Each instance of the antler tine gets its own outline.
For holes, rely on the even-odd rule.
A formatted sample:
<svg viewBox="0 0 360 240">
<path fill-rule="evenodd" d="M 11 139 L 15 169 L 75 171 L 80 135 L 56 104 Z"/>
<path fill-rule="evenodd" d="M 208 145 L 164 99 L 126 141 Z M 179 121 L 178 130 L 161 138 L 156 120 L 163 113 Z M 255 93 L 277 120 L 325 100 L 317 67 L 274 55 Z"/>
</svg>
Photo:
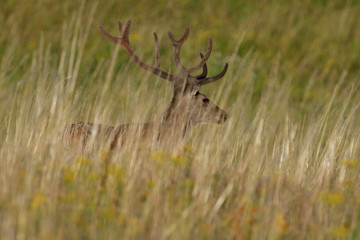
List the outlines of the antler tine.
<svg viewBox="0 0 360 240">
<path fill-rule="evenodd" d="M 226 63 L 224 68 L 221 73 L 220 73 L 217 75 L 212 77 L 199 80 L 198 83 L 200 86 L 203 85 L 213 82 L 220 79 L 226 74 L 228 67 L 228 63 Z"/>
<path fill-rule="evenodd" d="M 122 38 L 115 37 L 106 32 L 101 24 L 98 26 L 101 33 L 108 39 L 112 42 L 118 44 L 122 44 Z"/>
<path fill-rule="evenodd" d="M 207 74 L 207 65 L 205 61 L 205 64 L 203 66 L 203 72 L 200 74 L 196 76 L 193 77 L 199 80 L 205 78 L 206 78 Z M 204 56 L 201 52 L 200 55 L 201 59 L 205 57 Z"/>
<path fill-rule="evenodd" d="M 175 40 L 171 32 L 168 32 L 168 36 L 170 41 L 173 46 L 173 60 L 176 67 L 181 73 L 186 72 L 188 72 L 186 68 L 182 65 L 179 58 L 179 54 L 181 49 L 182 44 L 185 42 L 188 37 L 189 33 L 189 27 L 186 27 L 185 32 L 182 37 L 178 40 Z"/>
<path fill-rule="evenodd" d="M 195 71 L 199 69 L 205 64 L 209 57 L 211 53 L 212 49 L 212 39 L 213 38 L 209 37 L 208 47 L 207 51 L 205 55 L 198 64 L 194 67 L 187 69 L 187 71 L 191 72 Z"/>
<path fill-rule="evenodd" d="M 164 79 L 166 79 L 170 81 L 174 81 L 179 79 L 178 77 L 163 71 L 159 68 L 160 58 L 159 48 L 157 39 L 157 35 L 155 38 L 156 60 L 156 67 L 151 66 L 146 63 L 139 58 L 135 53 L 131 46 L 129 39 L 129 35 L 131 22 L 132 21 L 128 20 L 125 25 L 125 28 L 123 34 L 122 31 L 122 24 L 119 20 L 118 25 L 118 26 L 121 36 L 120 38 L 116 37 L 113 36 L 105 31 L 102 25 L 99 25 L 99 28 L 102 34 L 108 39 L 112 42 L 119 44 L 124 47 L 132 59 L 136 64 L 142 68 L 155 74 Z"/>
<path fill-rule="evenodd" d="M 154 33 L 155 47 L 155 59 L 156 67 L 159 68 L 160 68 L 160 50 L 158 38 L 156 33 L 154 31 L 153 35 Z"/>
<path fill-rule="evenodd" d="M 125 29 L 122 35 L 123 40 L 127 42 L 129 42 L 129 34 L 130 30 L 131 20 L 128 20 L 125 25 Z"/>
<path fill-rule="evenodd" d="M 185 32 L 182 37 L 179 40 L 175 40 L 171 32 L 169 31 L 168 33 L 169 39 L 171 42 L 173 46 L 179 46 L 181 47 L 182 45 L 187 39 L 189 35 L 189 27 L 186 27 Z"/>
<path fill-rule="evenodd" d="M 185 74 L 186 75 L 199 69 L 205 64 L 209 57 L 211 53 L 212 47 L 212 39 L 210 36 L 209 39 L 208 48 L 206 53 L 204 57 L 202 57 L 201 61 L 194 67 L 186 69 L 180 62 L 179 55 L 181 48 L 181 47 L 184 42 L 188 37 L 189 31 L 189 27 L 187 27 L 184 34 L 179 40 L 175 40 L 171 32 L 168 32 L 169 39 L 173 46 L 173 60 L 175 65 L 180 72 Z"/>
</svg>

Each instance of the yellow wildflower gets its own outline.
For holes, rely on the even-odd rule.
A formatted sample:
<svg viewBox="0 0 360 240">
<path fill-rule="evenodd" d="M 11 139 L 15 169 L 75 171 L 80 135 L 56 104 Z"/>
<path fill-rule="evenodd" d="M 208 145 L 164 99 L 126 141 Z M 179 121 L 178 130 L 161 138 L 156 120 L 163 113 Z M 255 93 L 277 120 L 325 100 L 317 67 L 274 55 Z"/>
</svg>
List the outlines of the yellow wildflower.
<svg viewBox="0 0 360 240">
<path fill-rule="evenodd" d="M 332 231 L 332 233 L 333 237 L 338 238 L 346 238 L 348 234 L 349 230 L 348 232 L 348 228 L 344 227 L 336 227 L 338 228 L 334 228 Z"/>
<path fill-rule="evenodd" d="M 63 178 L 62 178 L 65 183 L 72 183 L 70 184 L 74 183 L 75 179 L 75 175 L 74 171 L 70 168 L 67 168 L 63 170 Z"/>
<path fill-rule="evenodd" d="M 337 205 L 343 202 L 345 197 L 343 193 L 325 193 L 323 194 L 322 195 L 322 199 L 325 203 L 333 205 Z"/>
<path fill-rule="evenodd" d="M 355 167 L 360 166 L 360 160 L 354 159 L 350 160 L 344 160 L 340 162 L 342 165 L 349 167 Z"/>
<path fill-rule="evenodd" d="M 30 207 L 32 210 L 36 210 L 37 209 L 46 202 L 46 198 L 44 194 L 40 192 L 41 193 L 36 193 L 31 202 Z"/>
<path fill-rule="evenodd" d="M 280 233 L 285 233 L 288 228 L 288 226 L 282 213 L 277 213 L 276 216 L 277 229 L 278 229 Z"/>
<path fill-rule="evenodd" d="M 81 167 L 90 165 L 90 160 L 83 156 L 79 156 L 76 160 L 76 161 Z"/>
</svg>

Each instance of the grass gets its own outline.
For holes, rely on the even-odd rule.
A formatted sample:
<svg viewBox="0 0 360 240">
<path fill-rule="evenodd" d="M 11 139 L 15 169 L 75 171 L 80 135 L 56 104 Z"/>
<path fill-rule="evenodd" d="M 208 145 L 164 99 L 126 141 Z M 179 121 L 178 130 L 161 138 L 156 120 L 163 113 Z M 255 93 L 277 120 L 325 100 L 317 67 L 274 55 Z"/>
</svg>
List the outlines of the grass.
<svg viewBox="0 0 360 240">
<path fill-rule="evenodd" d="M 356 1 L 230 1 L 156 1 L 150 5 L 145 1 L 109 1 L 102 3 L 90 0 L 85 3 L 77 1 L 5 1 L 0 2 L 0 19 L 2 26 L 0 43 L 0 239 L 295 239 L 358 239 L 360 234 L 360 148 L 359 73 L 360 32 L 356 27 L 359 23 L 360 4 Z M 110 158 L 107 147 L 103 146 L 81 152 L 75 151 L 64 143 L 62 136 L 66 125 L 74 122 L 88 121 L 112 125 L 128 122 L 146 122 L 159 117 L 171 99 L 171 85 L 136 67 L 125 52 L 104 39 L 96 28 L 100 22 L 110 32 L 116 34 L 116 20 L 133 19 L 130 39 L 136 52 L 148 62 L 154 62 L 152 31 L 159 33 L 163 68 L 175 73 L 171 58 L 172 50 L 166 35 L 170 29 L 177 38 L 190 25 L 190 36 L 183 48 L 181 58 L 185 65 L 189 66 L 199 60 L 199 52 L 205 50 L 208 36 L 213 35 L 214 49 L 208 64 L 211 75 L 221 70 L 225 62 L 229 62 L 229 73 L 220 81 L 202 88 L 202 92 L 230 114 L 229 120 L 223 125 L 203 125 L 195 127 L 187 144 L 172 150 L 151 149 L 149 142 L 123 147 Z"/>
</svg>

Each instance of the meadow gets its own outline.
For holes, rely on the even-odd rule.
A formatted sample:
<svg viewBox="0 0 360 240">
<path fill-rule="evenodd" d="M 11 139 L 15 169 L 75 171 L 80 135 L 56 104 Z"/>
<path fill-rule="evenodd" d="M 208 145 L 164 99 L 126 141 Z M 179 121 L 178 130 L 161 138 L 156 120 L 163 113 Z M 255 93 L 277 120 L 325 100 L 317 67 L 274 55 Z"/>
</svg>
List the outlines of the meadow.
<svg viewBox="0 0 360 240">
<path fill-rule="evenodd" d="M 0 239 L 316 239 L 360 239 L 360 28 L 360 2 L 348 0 L 319 1 L 247 0 L 174 0 L 138 1 L 114 0 L 103 1 L 1 0 L 0 8 Z M 172 61 L 172 48 L 167 36 L 169 30 L 178 38 L 183 34 L 186 26 L 190 26 L 190 35 L 183 47 L 180 58 L 186 67 L 199 61 L 199 52 L 205 52 L 209 35 L 213 38 L 213 52 L 208 62 L 209 76 L 220 72 L 227 61 L 230 68 L 224 78 L 201 89 L 211 100 L 229 113 L 229 120 L 223 124 L 205 124 L 194 127 L 187 143 L 175 149 L 154 149 L 149 142 L 129 145 L 111 154 L 106 146 L 98 146 L 80 151 L 64 143 L 64 130 L 69 124 L 84 121 L 113 125 L 129 122 L 149 122 L 161 116 L 172 96 L 171 84 L 137 67 L 123 49 L 105 39 L 97 29 L 100 22 L 113 36 L 118 34 L 117 21 L 132 20 L 130 40 L 137 54 L 149 63 L 154 64 L 154 31 L 159 35 L 162 68 L 176 74 L 176 69 Z"/>
</svg>

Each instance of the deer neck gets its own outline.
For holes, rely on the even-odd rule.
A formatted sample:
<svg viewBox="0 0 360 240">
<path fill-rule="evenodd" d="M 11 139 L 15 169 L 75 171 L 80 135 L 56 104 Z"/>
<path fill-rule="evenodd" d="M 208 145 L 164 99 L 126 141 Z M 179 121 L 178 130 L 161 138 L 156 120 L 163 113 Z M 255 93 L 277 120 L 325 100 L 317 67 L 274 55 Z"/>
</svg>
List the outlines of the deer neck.
<svg viewBox="0 0 360 240">
<path fill-rule="evenodd" d="M 193 123 L 188 113 L 189 111 L 189 104 L 184 103 L 179 100 L 180 99 L 175 96 L 174 96 L 169 106 L 163 115 L 161 123 L 162 127 L 161 127 L 164 131 L 171 132 L 170 135 L 174 136 L 175 137 L 185 138 L 188 136 L 193 125 Z"/>
</svg>

